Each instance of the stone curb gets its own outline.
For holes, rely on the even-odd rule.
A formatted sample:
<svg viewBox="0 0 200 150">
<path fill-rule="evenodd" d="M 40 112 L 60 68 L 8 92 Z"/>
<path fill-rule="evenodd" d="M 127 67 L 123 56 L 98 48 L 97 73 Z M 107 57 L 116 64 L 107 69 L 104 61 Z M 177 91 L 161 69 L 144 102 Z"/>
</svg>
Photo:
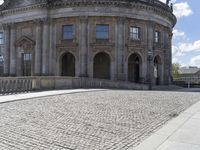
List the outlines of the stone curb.
<svg viewBox="0 0 200 150">
<path fill-rule="evenodd" d="M 71 94 L 81 93 L 90 92 L 101 91 L 105 91 L 108 89 L 74 89 L 76 90 L 72 89 L 74 90 L 63 90 L 49 91 L 37 92 L 25 93 L 13 95 L 10 95 L 0 96 L 0 104 L 13 102 L 25 100 L 29 99 L 40 98 L 44 97 L 60 95 Z"/>
</svg>

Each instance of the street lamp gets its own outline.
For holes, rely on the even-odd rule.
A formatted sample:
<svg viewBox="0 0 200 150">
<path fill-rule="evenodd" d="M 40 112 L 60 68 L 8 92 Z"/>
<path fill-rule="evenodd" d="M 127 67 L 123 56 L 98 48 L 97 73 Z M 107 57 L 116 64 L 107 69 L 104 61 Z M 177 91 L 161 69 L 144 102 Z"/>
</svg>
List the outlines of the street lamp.
<svg viewBox="0 0 200 150">
<path fill-rule="evenodd" d="M 0 55 L 0 76 L 2 76 L 3 75 L 3 71 L 4 59 L 2 55 Z"/>
<path fill-rule="evenodd" d="M 148 89 L 151 90 L 152 90 L 152 81 L 151 77 L 152 79 L 151 70 L 152 68 L 151 63 L 153 59 L 153 49 L 149 49 L 148 52 L 148 58 L 147 56 L 148 64 L 148 87 L 149 85 Z"/>
</svg>

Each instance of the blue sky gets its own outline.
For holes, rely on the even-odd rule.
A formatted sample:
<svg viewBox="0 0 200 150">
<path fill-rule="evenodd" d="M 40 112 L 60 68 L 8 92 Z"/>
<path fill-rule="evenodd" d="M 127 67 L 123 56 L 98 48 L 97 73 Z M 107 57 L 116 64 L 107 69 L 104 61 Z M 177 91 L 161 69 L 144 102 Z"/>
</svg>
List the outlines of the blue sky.
<svg viewBox="0 0 200 150">
<path fill-rule="evenodd" d="M 179 63 L 183 66 L 196 66 L 200 67 L 200 32 L 199 28 L 200 24 L 200 12 L 199 8 L 200 4 L 200 0 L 171 0 L 174 4 L 174 13 L 177 17 L 178 21 L 174 29 L 173 34 L 174 34 L 173 39 L 173 45 L 172 49 L 173 57 L 173 62 L 175 62 Z M 166 1 L 164 0 L 160 0 L 164 2 Z"/>
<path fill-rule="evenodd" d="M 200 10 L 199 8 L 200 4 L 200 0 L 171 0 L 172 3 L 174 3 L 174 13 L 177 17 L 178 21 L 174 29 L 173 33 L 174 33 L 172 50 L 173 56 L 173 62 L 175 62 L 179 63 L 183 66 L 196 66 L 200 67 Z M 165 0 L 161 0 L 159 1 L 166 2 L 166 0 Z M 3 0 L 0 0 L 1 4 Z"/>
</svg>

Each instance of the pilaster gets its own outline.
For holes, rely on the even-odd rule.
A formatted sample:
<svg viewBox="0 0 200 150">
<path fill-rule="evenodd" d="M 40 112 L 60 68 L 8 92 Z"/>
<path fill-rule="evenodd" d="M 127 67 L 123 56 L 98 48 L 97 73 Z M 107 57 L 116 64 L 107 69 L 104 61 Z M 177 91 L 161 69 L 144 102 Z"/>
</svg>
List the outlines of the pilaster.
<svg viewBox="0 0 200 150">
<path fill-rule="evenodd" d="M 35 60 L 34 71 L 34 75 L 36 76 L 40 76 L 41 74 L 42 68 L 41 70 L 42 66 L 42 21 L 40 19 L 36 19 L 38 20 L 35 20 L 36 30 L 36 38 L 35 53 Z"/>
<path fill-rule="evenodd" d="M 10 25 L 8 24 L 3 24 L 3 27 L 5 39 L 5 46 L 3 54 L 4 56 L 4 76 L 9 76 L 10 68 Z"/>
<path fill-rule="evenodd" d="M 80 25 L 79 27 L 80 31 L 79 44 L 80 42 L 79 47 L 80 51 L 79 56 L 80 54 L 80 59 L 79 63 L 80 62 L 79 66 L 80 68 L 79 67 L 80 72 L 79 76 L 82 77 L 88 77 L 88 67 L 87 69 L 88 63 L 88 17 L 86 16 L 81 16 L 80 19 Z"/>
<path fill-rule="evenodd" d="M 154 37 L 155 27 L 155 23 L 151 21 L 148 21 L 147 26 L 147 45 L 146 54 L 147 62 L 146 60 L 147 66 L 146 82 L 147 83 L 151 85 L 153 83 L 154 79 L 154 67 L 153 60 L 155 51 L 154 46 Z"/>
<path fill-rule="evenodd" d="M 49 75 L 56 75 L 56 25 L 54 21 L 53 20 L 52 18 L 50 21 L 50 30 L 49 28 L 50 32 L 49 30 L 50 36 L 49 34 L 50 39 L 49 56 Z"/>
<path fill-rule="evenodd" d="M 10 76 L 16 76 L 16 48 L 15 44 L 16 40 L 16 24 L 12 23 L 11 25 L 10 38 Z"/>
<path fill-rule="evenodd" d="M 116 66 L 117 80 L 126 80 L 126 76 L 124 71 L 125 65 L 124 67 L 125 63 L 125 24 L 126 18 L 122 17 L 118 17 L 117 20 L 117 28 L 115 32 L 117 33 L 115 33 L 116 47 Z"/>
<path fill-rule="evenodd" d="M 50 40 L 49 35 L 49 18 L 45 18 L 41 21 L 43 21 L 43 33 L 42 38 L 43 38 L 42 42 L 43 40 L 42 47 L 42 75 L 46 76 L 49 75 L 49 38 Z"/>
</svg>

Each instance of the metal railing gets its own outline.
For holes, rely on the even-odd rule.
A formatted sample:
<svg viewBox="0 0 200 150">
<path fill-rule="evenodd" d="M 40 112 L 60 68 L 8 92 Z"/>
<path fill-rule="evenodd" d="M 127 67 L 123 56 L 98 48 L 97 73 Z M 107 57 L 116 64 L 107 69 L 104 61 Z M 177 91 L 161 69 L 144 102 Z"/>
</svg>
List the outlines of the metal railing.
<svg viewBox="0 0 200 150">
<path fill-rule="evenodd" d="M 181 86 L 189 88 L 194 87 L 198 87 L 199 89 L 200 85 L 200 76 L 194 76 L 190 77 L 185 77 L 175 78 L 174 81 L 175 84 Z"/>
</svg>

